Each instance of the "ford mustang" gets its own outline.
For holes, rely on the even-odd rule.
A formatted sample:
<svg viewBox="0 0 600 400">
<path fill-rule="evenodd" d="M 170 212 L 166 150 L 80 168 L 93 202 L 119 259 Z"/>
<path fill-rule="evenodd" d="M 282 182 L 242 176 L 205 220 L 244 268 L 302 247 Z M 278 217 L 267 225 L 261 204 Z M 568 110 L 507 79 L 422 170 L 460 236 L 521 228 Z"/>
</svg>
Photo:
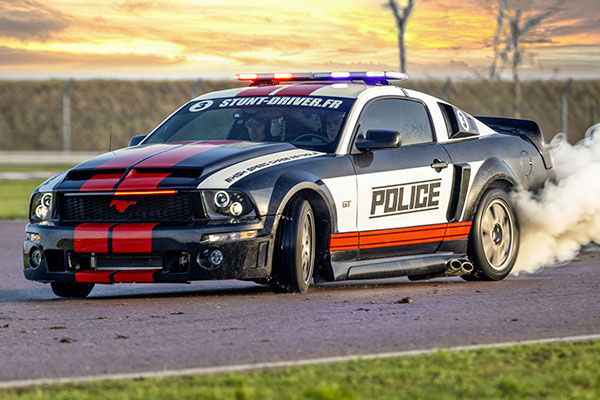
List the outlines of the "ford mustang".
<svg viewBox="0 0 600 400">
<path fill-rule="evenodd" d="M 242 279 L 270 285 L 276 292 L 305 292 L 313 282 L 406 276 L 412 280 L 461 275 L 466 280 L 501 280 L 512 271 L 519 248 L 519 222 L 509 194 L 514 190 L 538 190 L 553 174 L 553 163 L 538 125 L 532 121 L 493 117 L 475 117 L 443 100 L 393 84 L 406 76 L 396 72 L 337 72 L 286 74 L 240 74 L 237 79 L 250 82 L 249 86 L 209 93 L 188 101 L 149 134 L 132 137 L 129 147 L 101 155 L 47 180 L 33 192 L 23 248 L 25 278 L 50 284 L 56 296 L 85 298 L 96 284 L 132 282 L 186 283 L 195 280 Z"/>
</svg>

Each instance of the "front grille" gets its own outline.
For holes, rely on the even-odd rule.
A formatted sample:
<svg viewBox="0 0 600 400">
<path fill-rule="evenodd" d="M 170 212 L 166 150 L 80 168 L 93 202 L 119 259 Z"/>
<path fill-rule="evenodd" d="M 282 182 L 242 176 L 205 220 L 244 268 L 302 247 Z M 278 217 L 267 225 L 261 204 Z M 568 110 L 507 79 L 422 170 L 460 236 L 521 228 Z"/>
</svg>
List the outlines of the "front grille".
<svg viewBox="0 0 600 400">
<path fill-rule="evenodd" d="M 194 219 L 194 204 L 198 202 L 191 197 L 195 194 L 191 192 L 180 192 L 175 194 L 165 195 L 144 195 L 120 196 L 116 197 L 110 194 L 88 194 L 84 195 L 72 194 L 64 194 L 60 202 L 60 215 L 62 221 L 69 222 L 167 222 L 182 223 L 189 222 Z"/>
</svg>

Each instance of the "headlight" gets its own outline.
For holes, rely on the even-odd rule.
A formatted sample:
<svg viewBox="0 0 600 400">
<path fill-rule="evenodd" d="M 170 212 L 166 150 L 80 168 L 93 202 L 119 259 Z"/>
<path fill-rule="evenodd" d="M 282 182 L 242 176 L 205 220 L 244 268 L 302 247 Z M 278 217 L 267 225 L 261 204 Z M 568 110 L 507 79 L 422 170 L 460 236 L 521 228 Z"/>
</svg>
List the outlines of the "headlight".
<svg viewBox="0 0 600 400">
<path fill-rule="evenodd" d="M 229 217 L 238 218 L 246 216 L 251 217 L 255 216 L 254 208 L 250 200 L 247 195 L 241 192 L 224 190 L 215 191 L 211 190 L 207 190 L 202 192 L 204 202 L 209 218 L 214 219 L 221 219 L 225 217 Z"/>
<path fill-rule="evenodd" d="M 54 202 L 52 193 L 37 193 L 33 198 L 31 204 L 30 215 L 30 219 L 35 221 L 48 220 L 52 218 L 52 214 Z"/>
</svg>

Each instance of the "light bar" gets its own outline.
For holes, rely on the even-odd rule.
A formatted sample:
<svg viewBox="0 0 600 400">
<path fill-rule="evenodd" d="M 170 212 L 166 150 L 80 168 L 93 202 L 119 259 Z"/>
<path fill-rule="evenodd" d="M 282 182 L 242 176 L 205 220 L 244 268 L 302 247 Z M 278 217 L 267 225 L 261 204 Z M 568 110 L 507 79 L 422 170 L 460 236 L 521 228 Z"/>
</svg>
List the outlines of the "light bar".
<svg viewBox="0 0 600 400">
<path fill-rule="evenodd" d="M 116 196 L 123 196 L 144 195 L 165 195 L 174 194 L 178 192 L 175 190 L 145 190 L 143 191 L 122 191 L 114 192 L 113 195 Z"/>
<path fill-rule="evenodd" d="M 392 71 L 388 71 L 384 73 L 387 79 L 401 80 L 405 80 L 408 79 L 408 74 L 406 73 L 396 72 Z"/>
<path fill-rule="evenodd" d="M 351 76 L 350 72 L 332 72 L 331 74 L 330 72 L 330 77 L 333 78 L 348 78 Z"/>
<path fill-rule="evenodd" d="M 293 79 L 293 74 L 291 73 L 276 73 L 272 75 L 275 80 L 288 80 Z"/>
<path fill-rule="evenodd" d="M 328 72 L 306 73 L 243 73 L 235 75 L 235 79 L 243 81 L 252 81 L 253 83 L 262 82 L 293 81 L 312 81 L 361 80 L 367 83 L 387 83 L 388 80 L 403 80 L 408 79 L 408 74 L 394 71 L 365 71 L 361 72 Z"/>
<path fill-rule="evenodd" d="M 250 80 L 250 81 L 257 80 L 258 78 L 258 74 L 254 73 L 243 73 L 241 74 L 237 74 L 235 75 L 235 79 L 243 81 Z"/>
</svg>

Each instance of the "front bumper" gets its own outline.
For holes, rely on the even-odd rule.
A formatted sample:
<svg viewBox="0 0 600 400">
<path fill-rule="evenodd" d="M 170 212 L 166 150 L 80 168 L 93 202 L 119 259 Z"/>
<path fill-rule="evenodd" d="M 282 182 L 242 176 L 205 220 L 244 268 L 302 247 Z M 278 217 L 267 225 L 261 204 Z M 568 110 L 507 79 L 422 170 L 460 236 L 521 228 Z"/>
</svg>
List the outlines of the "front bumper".
<svg viewBox="0 0 600 400">
<path fill-rule="evenodd" d="M 55 282 L 59 281 L 105 283 L 134 282 L 158 282 L 183 283 L 195 280 L 242 279 L 259 279 L 268 277 L 271 270 L 274 234 L 264 226 L 273 226 L 268 217 L 257 223 L 211 226 L 166 226 L 151 223 L 111 224 L 87 223 L 74 226 L 62 226 L 52 223 L 31 223 L 27 225 L 23 250 L 24 274 L 27 279 L 43 282 Z M 257 238 L 211 242 L 203 241 L 203 235 L 218 233 L 258 230 Z M 215 265 L 209 262 L 209 254 L 218 248 L 224 256 L 221 264 Z M 36 249 L 41 252 L 41 259 L 37 259 L 39 266 L 31 259 Z"/>
</svg>

